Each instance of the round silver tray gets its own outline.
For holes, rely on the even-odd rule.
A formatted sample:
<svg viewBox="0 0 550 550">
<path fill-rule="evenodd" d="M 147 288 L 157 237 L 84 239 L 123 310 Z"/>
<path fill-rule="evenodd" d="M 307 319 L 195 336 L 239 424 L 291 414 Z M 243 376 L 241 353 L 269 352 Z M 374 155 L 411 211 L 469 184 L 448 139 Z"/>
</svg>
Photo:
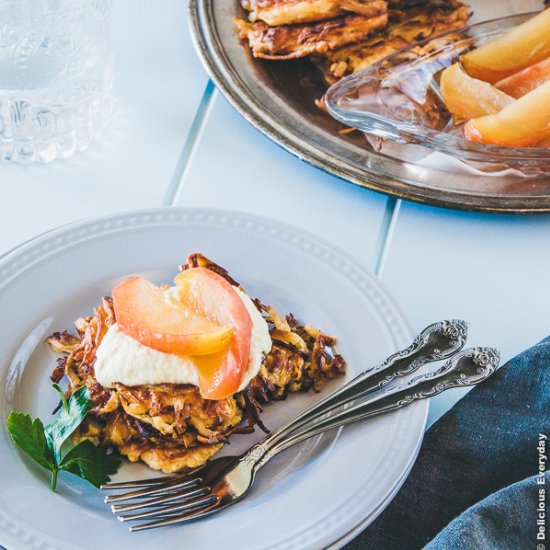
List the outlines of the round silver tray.
<svg viewBox="0 0 550 550">
<path fill-rule="evenodd" d="M 487 176 L 474 173 L 442 170 L 396 159 L 373 150 L 363 135 L 356 132 L 344 136 L 338 132 L 345 128 L 315 106 L 315 100 L 321 97 L 327 88 L 320 73 L 309 61 L 274 62 L 254 59 L 235 33 L 233 18 L 244 16 L 237 0 L 189 0 L 192 33 L 196 48 L 207 70 L 220 91 L 245 119 L 278 144 L 301 159 L 313 165 L 354 184 L 396 197 L 444 207 L 480 211 L 529 213 L 550 212 L 550 174 L 528 178 L 511 173 Z M 510 14 L 542 8 L 544 3 L 533 0 L 517 0 L 506 4 Z M 483 13 L 502 13 L 502 3 L 498 0 L 470 1 L 475 13 L 476 5 L 483 4 Z"/>
</svg>

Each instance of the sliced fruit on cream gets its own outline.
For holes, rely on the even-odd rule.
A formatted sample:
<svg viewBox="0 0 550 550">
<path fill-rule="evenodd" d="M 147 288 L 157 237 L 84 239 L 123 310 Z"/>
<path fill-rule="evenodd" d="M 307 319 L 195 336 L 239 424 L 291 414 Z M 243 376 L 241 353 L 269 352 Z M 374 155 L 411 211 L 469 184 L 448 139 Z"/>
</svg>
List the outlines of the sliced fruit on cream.
<svg viewBox="0 0 550 550">
<path fill-rule="evenodd" d="M 199 387 L 202 397 L 209 399 L 223 399 L 239 391 L 250 370 L 252 362 L 258 370 L 264 354 L 270 349 L 271 345 L 267 324 L 250 299 L 221 276 L 205 267 L 187 269 L 175 278 L 176 287 L 160 288 L 142 278 L 132 277 L 123 281 L 113 289 L 113 301 L 118 331 L 141 346 L 184 360 L 185 364 L 148 353 L 145 348 L 143 355 L 152 361 L 154 355 L 165 371 L 160 380 L 150 374 L 142 378 L 156 379 L 158 383 L 177 383 L 173 380 L 183 380 L 178 383 L 195 383 Z M 113 345 L 104 353 L 113 335 L 107 334 L 97 352 L 96 375 L 107 383 L 115 381 L 128 384 L 127 379 L 140 380 L 124 361 L 120 361 L 120 353 L 116 353 L 121 376 L 116 380 L 117 368 L 111 360 L 115 355 Z M 140 353 L 137 346 L 125 346 L 136 358 Z M 176 364 L 181 367 L 181 377 L 170 369 L 177 369 Z M 252 321 L 252 314 L 260 320 Z M 256 356 L 251 357 L 252 350 Z"/>
<path fill-rule="evenodd" d="M 198 366 L 199 386 L 203 397 L 211 399 L 220 399 L 233 395 L 238 389 L 246 373 L 249 359 L 252 331 L 252 319 L 246 307 L 231 285 L 223 277 L 208 269 L 199 267 L 185 270 L 174 279 L 180 302 L 192 311 L 215 323 L 232 328 L 233 337 L 227 349 L 212 355 L 195 358 Z"/>
<path fill-rule="evenodd" d="M 136 386 L 162 384 L 190 384 L 199 387 L 199 367 L 196 356 L 182 356 L 161 352 L 146 346 L 123 333 L 116 323 L 108 329 L 97 350 L 94 366 L 96 380 L 104 387 L 113 388 L 118 383 L 128 386 Z M 243 303 L 249 313 L 253 325 L 250 352 L 244 377 L 237 391 L 242 391 L 259 372 L 265 356 L 271 349 L 272 343 L 267 322 L 249 297 L 237 287 L 232 287 L 234 292 Z M 170 300 L 177 295 L 176 288 L 172 287 L 165 291 Z"/>
<path fill-rule="evenodd" d="M 118 325 L 121 331 L 145 346 L 164 352 L 183 356 L 192 355 L 207 355 L 220 352 L 227 349 L 233 337 L 233 330 L 230 324 L 221 324 L 200 314 L 175 300 L 168 300 L 165 292 L 154 284 L 140 277 L 130 277 L 118 284 L 113 290 L 113 304 Z"/>
</svg>

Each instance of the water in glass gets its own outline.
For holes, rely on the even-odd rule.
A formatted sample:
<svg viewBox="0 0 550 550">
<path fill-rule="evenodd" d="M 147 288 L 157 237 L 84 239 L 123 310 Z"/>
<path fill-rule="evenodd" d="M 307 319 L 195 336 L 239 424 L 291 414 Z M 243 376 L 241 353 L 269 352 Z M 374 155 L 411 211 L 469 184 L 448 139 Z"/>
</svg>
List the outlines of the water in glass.
<svg viewBox="0 0 550 550">
<path fill-rule="evenodd" d="M 0 0 L 0 159 L 4 161 L 26 162 L 39 161 L 47 162 L 59 158 L 65 158 L 82 149 L 101 134 L 112 112 L 113 58 L 110 46 L 110 18 L 112 7 L 112 0 Z"/>
</svg>

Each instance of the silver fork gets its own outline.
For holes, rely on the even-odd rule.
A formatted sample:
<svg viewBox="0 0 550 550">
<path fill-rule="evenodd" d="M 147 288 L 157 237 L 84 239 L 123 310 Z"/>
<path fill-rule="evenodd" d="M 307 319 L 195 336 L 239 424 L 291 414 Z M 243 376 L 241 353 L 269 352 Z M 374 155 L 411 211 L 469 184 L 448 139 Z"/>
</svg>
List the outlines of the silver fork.
<svg viewBox="0 0 550 550">
<path fill-rule="evenodd" d="M 130 531 L 138 531 L 170 525 L 204 517 L 224 509 L 241 500 L 253 485 L 257 472 L 274 456 L 293 445 L 326 431 L 370 417 L 397 410 L 418 400 L 432 397 L 448 389 L 477 384 L 492 374 L 498 366 L 500 358 L 498 351 L 490 348 L 475 348 L 460 352 L 447 362 L 437 371 L 419 376 L 407 383 L 387 390 L 342 410 L 327 418 L 322 411 L 315 417 L 283 439 L 275 439 L 270 434 L 239 457 L 224 457 L 214 460 L 202 471 L 148 489 L 140 495 L 125 494 L 123 501 L 138 498 L 139 502 L 112 506 L 114 513 L 133 511 L 145 508 L 153 508 L 145 511 L 117 516 L 120 521 L 146 520 L 151 522 L 130 527 Z"/>
<path fill-rule="evenodd" d="M 298 427 L 311 419 L 322 409 L 325 415 L 332 410 L 384 387 L 397 378 L 409 375 L 428 363 L 441 361 L 449 358 L 462 349 L 467 339 L 468 323 L 462 320 L 444 320 L 430 325 L 423 330 L 408 347 L 391 355 L 382 363 L 365 371 L 326 397 L 317 402 L 311 407 L 271 434 L 273 438 L 281 439 Z M 185 470 L 175 475 L 123 482 L 116 482 L 103 485 L 101 489 L 152 488 L 120 495 L 106 497 L 105 502 L 109 503 L 148 495 L 156 492 L 161 485 L 167 485 L 203 468 Z M 213 461 L 209 461 L 206 466 L 210 466 Z"/>
</svg>

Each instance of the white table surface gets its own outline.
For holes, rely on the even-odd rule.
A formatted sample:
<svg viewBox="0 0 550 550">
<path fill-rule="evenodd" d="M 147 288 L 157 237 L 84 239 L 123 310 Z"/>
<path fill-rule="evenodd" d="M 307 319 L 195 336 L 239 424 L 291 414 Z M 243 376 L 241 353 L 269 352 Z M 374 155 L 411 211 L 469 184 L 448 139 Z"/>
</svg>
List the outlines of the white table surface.
<svg viewBox="0 0 550 550">
<path fill-rule="evenodd" d="M 550 216 L 533 217 L 478 214 L 449 211 L 395 200 L 342 182 L 292 157 L 244 122 L 212 86 L 194 51 L 188 32 L 186 6 L 184 0 L 164 0 L 160 2 L 118 0 L 115 4 L 114 43 L 117 60 L 116 76 L 117 114 L 104 140 L 68 160 L 28 166 L 0 164 L 0 254 L 41 232 L 78 219 L 132 209 L 164 205 L 225 207 L 267 215 L 304 227 L 352 253 L 390 289 L 416 330 L 440 319 L 458 317 L 471 321 L 471 344 L 499 347 L 504 361 L 545 336 L 549 330 L 550 285 L 546 274 L 550 265 Z M 429 422 L 433 422 L 459 398 L 460 392 L 450 392 L 433 400 Z"/>
</svg>

